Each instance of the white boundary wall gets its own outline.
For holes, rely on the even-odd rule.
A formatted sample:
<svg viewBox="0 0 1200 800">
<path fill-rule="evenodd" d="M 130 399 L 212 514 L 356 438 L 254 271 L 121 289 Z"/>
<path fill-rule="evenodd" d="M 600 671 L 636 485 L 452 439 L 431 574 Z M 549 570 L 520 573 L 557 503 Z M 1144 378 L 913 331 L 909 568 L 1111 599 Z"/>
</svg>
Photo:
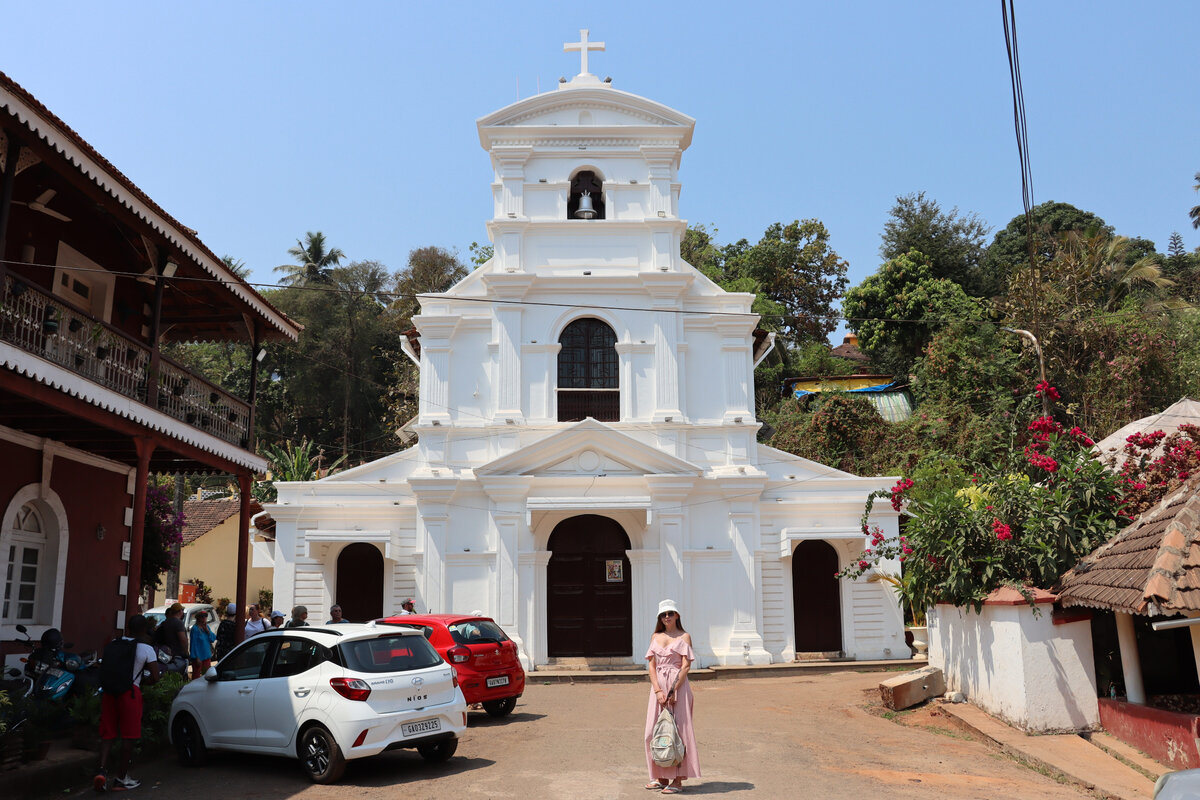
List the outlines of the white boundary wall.
<svg viewBox="0 0 1200 800">
<path fill-rule="evenodd" d="M 1090 623 L 1087 619 L 1054 624 L 1051 604 L 1040 597 L 1036 613 L 1015 590 L 1003 589 L 992 595 L 977 615 L 972 609 L 941 604 L 927 614 L 929 637 L 929 663 L 943 670 L 948 691 L 961 691 L 975 706 L 1026 731 L 1044 733 L 1089 730 L 1100 727 Z M 993 599 L 1001 593 L 1010 593 L 1017 598 Z"/>
</svg>

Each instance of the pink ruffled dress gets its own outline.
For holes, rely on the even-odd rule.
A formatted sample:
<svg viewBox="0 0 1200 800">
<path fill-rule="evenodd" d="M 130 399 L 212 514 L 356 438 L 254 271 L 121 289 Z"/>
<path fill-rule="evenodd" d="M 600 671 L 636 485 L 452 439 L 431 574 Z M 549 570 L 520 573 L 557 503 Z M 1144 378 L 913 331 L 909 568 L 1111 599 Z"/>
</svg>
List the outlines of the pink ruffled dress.
<svg viewBox="0 0 1200 800">
<path fill-rule="evenodd" d="M 657 702 L 652 685 L 650 693 L 645 730 L 645 748 L 650 777 L 656 780 L 688 779 L 701 777 L 693 727 L 693 710 L 694 696 L 686 676 L 676 693 L 676 701 L 673 707 L 668 706 L 673 711 L 677 728 L 685 745 L 685 757 L 683 762 L 675 767 L 661 767 L 654 763 L 651 753 L 651 741 L 653 729 L 661 707 Z M 665 648 L 652 641 L 645 657 L 647 661 L 653 660 L 659 685 L 665 692 L 673 685 L 685 661 L 694 662 L 694 655 L 690 645 L 681 636 L 671 640 Z"/>
</svg>

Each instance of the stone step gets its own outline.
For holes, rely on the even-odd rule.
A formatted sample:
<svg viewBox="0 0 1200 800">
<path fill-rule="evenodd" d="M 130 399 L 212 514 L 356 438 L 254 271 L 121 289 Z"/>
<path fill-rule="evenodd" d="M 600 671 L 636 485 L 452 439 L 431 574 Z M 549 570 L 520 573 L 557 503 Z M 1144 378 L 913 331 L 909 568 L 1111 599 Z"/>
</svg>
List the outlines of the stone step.
<svg viewBox="0 0 1200 800">
<path fill-rule="evenodd" d="M 852 660 L 842 651 L 815 651 L 811 652 L 797 652 L 795 656 L 796 661 L 806 662 L 811 661 L 822 661 L 826 662 L 837 661 L 847 661 Z"/>
<path fill-rule="evenodd" d="M 550 671 L 606 672 L 611 671 L 633 671 L 646 669 L 644 663 L 635 662 L 627 657 L 598 658 L 594 657 L 559 657 L 550 658 L 545 666 L 538 668 Z"/>
</svg>

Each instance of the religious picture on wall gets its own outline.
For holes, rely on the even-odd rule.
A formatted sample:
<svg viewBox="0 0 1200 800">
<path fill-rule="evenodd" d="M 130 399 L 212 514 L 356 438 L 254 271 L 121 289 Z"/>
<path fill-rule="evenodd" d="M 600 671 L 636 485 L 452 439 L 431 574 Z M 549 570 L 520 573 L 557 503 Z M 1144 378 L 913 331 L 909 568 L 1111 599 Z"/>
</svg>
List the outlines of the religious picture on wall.
<svg viewBox="0 0 1200 800">
<path fill-rule="evenodd" d="M 606 561 L 606 576 L 607 582 L 614 583 L 618 583 L 623 582 L 623 561 L 619 559 Z"/>
</svg>

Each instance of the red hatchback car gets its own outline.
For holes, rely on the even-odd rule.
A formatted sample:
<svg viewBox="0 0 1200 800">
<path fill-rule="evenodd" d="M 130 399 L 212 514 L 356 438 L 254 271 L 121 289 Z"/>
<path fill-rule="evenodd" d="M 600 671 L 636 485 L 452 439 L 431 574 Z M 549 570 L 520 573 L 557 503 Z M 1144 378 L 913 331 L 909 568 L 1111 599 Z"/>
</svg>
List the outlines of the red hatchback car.
<svg viewBox="0 0 1200 800">
<path fill-rule="evenodd" d="M 381 619 L 381 623 L 420 627 L 429 641 L 446 662 L 455 668 L 463 694 L 468 704 L 481 703 L 488 715 L 502 717 L 512 712 L 524 690 L 525 674 L 519 660 L 516 645 L 492 619 L 478 616 L 445 614 L 394 615 Z"/>
</svg>

